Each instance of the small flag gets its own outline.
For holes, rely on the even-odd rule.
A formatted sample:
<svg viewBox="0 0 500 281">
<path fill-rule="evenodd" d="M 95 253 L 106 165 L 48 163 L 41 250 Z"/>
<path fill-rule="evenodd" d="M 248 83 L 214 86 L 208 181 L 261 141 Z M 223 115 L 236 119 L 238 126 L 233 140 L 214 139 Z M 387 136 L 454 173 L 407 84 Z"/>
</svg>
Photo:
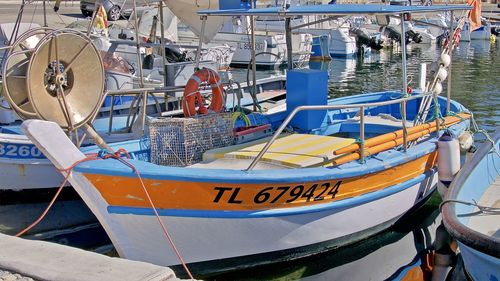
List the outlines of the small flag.
<svg viewBox="0 0 500 281">
<path fill-rule="evenodd" d="M 101 5 L 100 4 L 96 17 L 96 27 L 100 29 L 104 30 L 108 28 L 107 15 L 105 10 L 103 6 Z"/>
<path fill-rule="evenodd" d="M 470 30 L 471 32 L 481 27 L 482 26 L 481 19 L 481 1 L 479 0 L 467 0 L 467 4 L 473 7 L 473 9 L 469 11 L 469 20 Z"/>
</svg>

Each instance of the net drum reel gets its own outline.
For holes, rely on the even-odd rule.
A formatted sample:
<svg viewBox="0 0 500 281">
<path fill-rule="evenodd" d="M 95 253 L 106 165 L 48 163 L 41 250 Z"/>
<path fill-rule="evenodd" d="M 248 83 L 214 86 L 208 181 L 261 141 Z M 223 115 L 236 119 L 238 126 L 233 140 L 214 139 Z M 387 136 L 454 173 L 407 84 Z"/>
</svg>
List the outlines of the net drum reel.
<svg viewBox="0 0 500 281">
<path fill-rule="evenodd" d="M 83 128 L 95 139 L 96 143 L 108 148 L 90 125 L 97 113 L 102 103 L 104 96 L 105 73 L 101 56 L 89 37 L 77 31 L 67 29 L 55 30 L 41 28 L 30 31 L 24 34 L 14 43 L 9 51 L 3 71 L 4 79 L 5 96 L 11 107 L 23 119 L 31 119 L 35 118 L 55 122 L 71 135 L 75 132 L 75 139 L 78 144 L 77 128 Z M 29 40 L 33 41 L 38 40 L 35 46 L 24 43 Z"/>
<path fill-rule="evenodd" d="M 4 98 L 9 102 L 10 108 L 16 112 L 22 119 L 37 118 L 36 114 L 27 96 L 26 79 L 27 66 L 28 66 L 31 56 L 40 40 L 49 33 L 53 31 L 53 29 L 45 28 L 38 28 L 26 32 L 19 36 L 10 47 L 7 52 L 2 72 L 4 89 L 3 94 Z"/>
</svg>

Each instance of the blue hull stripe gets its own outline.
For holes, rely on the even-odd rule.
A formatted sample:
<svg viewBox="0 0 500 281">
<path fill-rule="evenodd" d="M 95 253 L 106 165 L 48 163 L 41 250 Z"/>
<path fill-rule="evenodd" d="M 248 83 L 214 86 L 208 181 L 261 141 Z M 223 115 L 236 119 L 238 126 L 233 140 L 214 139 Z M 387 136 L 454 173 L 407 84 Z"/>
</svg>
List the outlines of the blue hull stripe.
<svg viewBox="0 0 500 281">
<path fill-rule="evenodd" d="M 434 169 L 415 178 L 393 186 L 361 196 L 323 204 L 293 208 L 288 208 L 254 211 L 225 211 L 189 210 L 167 209 L 158 209 L 159 216 L 184 217 L 214 218 L 235 219 L 249 219 L 284 216 L 300 215 L 310 213 L 330 211 L 340 211 L 377 200 L 407 189 L 421 182 L 435 172 Z M 127 207 L 119 206 L 108 206 L 107 211 L 111 214 L 128 214 L 148 216 L 153 216 L 155 212 L 150 208 Z"/>
</svg>

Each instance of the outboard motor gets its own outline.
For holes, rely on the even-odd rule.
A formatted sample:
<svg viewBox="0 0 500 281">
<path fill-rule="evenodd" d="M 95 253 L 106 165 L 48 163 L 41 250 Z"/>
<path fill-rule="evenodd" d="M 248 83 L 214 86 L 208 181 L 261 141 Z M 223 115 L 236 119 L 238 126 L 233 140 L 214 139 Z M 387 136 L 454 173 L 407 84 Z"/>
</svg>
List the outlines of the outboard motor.
<svg viewBox="0 0 500 281">
<path fill-rule="evenodd" d="M 394 27 L 390 26 L 385 26 L 384 28 L 383 26 L 381 32 L 385 35 L 390 39 L 397 42 L 400 42 L 401 38 L 401 36 L 399 32 Z"/>
<path fill-rule="evenodd" d="M 418 33 L 412 30 L 408 30 L 406 33 L 406 42 L 409 43 L 411 41 L 417 43 L 421 43 L 422 41 L 422 36 Z"/>
<path fill-rule="evenodd" d="M 188 61 L 190 60 L 186 57 L 186 53 L 176 46 L 166 46 L 165 49 L 165 56 L 166 60 L 170 63 L 177 62 L 183 62 Z"/>
<path fill-rule="evenodd" d="M 359 28 L 354 27 L 349 30 L 350 33 L 356 37 L 356 42 L 358 50 L 361 49 L 362 45 L 365 45 L 372 48 L 372 49 L 379 50 L 383 48 L 382 43 L 382 41 L 375 38 L 369 36 L 366 32 Z"/>
<path fill-rule="evenodd" d="M 491 34 L 495 35 L 496 36 L 500 36 L 500 27 L 491 27 Z"/>
</svg>

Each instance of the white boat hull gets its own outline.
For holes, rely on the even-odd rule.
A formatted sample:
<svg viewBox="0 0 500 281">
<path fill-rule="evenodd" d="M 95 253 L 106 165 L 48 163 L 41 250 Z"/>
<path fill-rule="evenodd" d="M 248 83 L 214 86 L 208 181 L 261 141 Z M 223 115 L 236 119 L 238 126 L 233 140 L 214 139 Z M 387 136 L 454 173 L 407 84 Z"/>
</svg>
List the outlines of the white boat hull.
<svg viewBox="0 0 500 281">
<path fill-rule="evenodd" d="M 325 29 L 307 28 L 299 29 L 300 32 L 307 32 L 316 36 L 328 36 L 328 42 L 327 47 L 329 55 L 333 57 L 352 57 L 356 55 L 357 50 L 356 41 L 355 37 L 349 35 L 349 31 L 348 28 Z"/>
<path fill-rule="evenodd" d="M 46 160 L 35 159 L 17 160 L 0 158 L 0 178 L 1 176 L 0 190 L 4 190 L 9 189 L 13 190 L 34 189 L 53 187 L 57 187 L 61 185 L 63 178 L 59 171 L 57 171 L 50 161 Z M 69 182 L 65 185 L 68 186 Z"/>
<path fill-rule="evenodd" d="M 311 246 L 326 242 L 330 247 L 344 245 L 367 237 L 381 230 L 378 226 L 393 222 L 410 209 L 421 199 L 423 194 L 429 195 L 436 183 L 438 177 L 431 177 L 402 191 L 361 205 L 343 208 L 336 208 L 327 211 L 285 216 L 254 218 L 209 218 L 170 216 L 161 216 L 184 260 L 188 263 L 192 263 L 276 252 Z M 93 186 L 80 174 L 75 174 L 74 181 L 79 182 L 77 190 L 101 222 L 108 232 L 120 256 L 128 259 L 145 261 L 160 265 L 176 265 L 180 263 L 167 240 L 155 216 L 146 215 L 110 213 L 107 204 Z M 360 214 L 370 214 L 363 218 Z"/>
<path fill-rule="evenodd" d="M 23 135 L 19 135 L 0 133 L 0 190 L 10 189 L 14 190 L 56 187 L 60 185 L 63 179 L 62 175 L 60 174 L 49 160 L 44 158 L 43 154 L 32 143 L 28 138 Z"/>
<path fill-rule="evenodd" d="M 485 27 L 484 25 L 477 29 L 471 32 L 470 27 L 468 23 L 465 23 L 461 32 L 461 41 L 470 42 L 468 41 L 475 40 L 491 40 L 491 25 L 488 21 L 488 23 Z"/>
<path fill-rule="evenodd" d="M 286 63 L 287 59 L 287 52 L 286 48 L 285 35 L 281 34 L 274 34 L 270 35 L 256 35 L 256 55 L 256 62 L 257 66 L 272 68 Z M 213 41 L 232 45 L 235 49 L 233 57 L 232 55 L 231 65 L 244 66 L 248 66 L 252 59 L 250 36 L 246 34 L 230 33 L 226 33 L 220 32 L 215 37 Z M 312 36 L 308 34 L 293 34 L 292 47 L 293 52 L 292 59 L 295 64 L 304 63 L 308 62 L 310 54 L 312 41 Z"/>
</svg>

